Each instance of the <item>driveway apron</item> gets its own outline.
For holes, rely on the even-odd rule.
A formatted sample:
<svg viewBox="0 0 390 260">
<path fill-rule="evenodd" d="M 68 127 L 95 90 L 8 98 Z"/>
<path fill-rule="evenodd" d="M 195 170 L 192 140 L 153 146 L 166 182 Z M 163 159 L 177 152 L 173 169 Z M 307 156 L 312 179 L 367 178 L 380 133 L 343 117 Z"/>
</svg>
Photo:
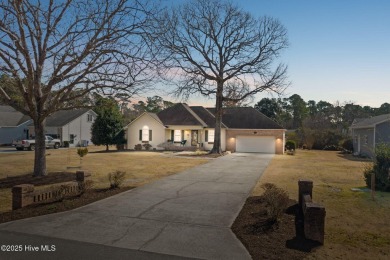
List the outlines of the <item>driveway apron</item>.
<svg viewBox="0 0 390 260">
<path fill-rule="evenodd" d="M 254 154 L 234 153 L 211 161 L 207 163 L 120 194 L 71 211 L 32 218 L 1 224 L 0 231 L 25 234 L 32 238 L 36 236 L 70 240 L 102 245 L 106 247 L 136 250 L 140 252 L 145 252 L 184 257 L 206 259 L 250 259 L 249 253 L 232 232 L 230 228 L 247 198 L 273 156 L 268 154 Z"/>
</svg>

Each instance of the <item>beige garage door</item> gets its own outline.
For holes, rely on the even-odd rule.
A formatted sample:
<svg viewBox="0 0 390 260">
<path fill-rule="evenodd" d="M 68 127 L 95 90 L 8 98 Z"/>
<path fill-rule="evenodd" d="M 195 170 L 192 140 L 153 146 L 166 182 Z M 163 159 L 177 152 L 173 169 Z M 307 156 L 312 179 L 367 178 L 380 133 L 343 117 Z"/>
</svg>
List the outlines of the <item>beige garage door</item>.
<svg viewBox="0 0 390 260">
<path fill-rule="evenodd" d="M 270 137 L 248 136 L 237 136 L 236 139 L 236 152 L 245 152 L 262 153 L 266 153 L 275 154 L 275 137 Z"/>
</svg>

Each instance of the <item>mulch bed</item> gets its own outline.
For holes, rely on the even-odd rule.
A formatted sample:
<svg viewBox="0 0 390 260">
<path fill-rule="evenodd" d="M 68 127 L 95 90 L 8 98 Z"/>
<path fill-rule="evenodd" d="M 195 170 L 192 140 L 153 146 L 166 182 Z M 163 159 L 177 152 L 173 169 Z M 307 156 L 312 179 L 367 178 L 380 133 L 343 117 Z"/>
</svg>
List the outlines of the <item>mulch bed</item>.
<svg viewBox="0 0 390 260">
<path fill-rule="evenodd" d="M 124 188 L 112 189 L 97 189 L 91 188 L 84 193 L 78 196 L 66 198 L 62 201 L 44 204 L 32 205 L 20 209 L 2 213 L 0 213 L 0 223 L 26 218 L 71 210 L 114 195 L 131 189 L 134 187 L 122 187 Z M 48 176 L 39 177 L 35 177 L 31 174 L 17 176 L 0 179 L 0 189 L 11 188 L 16 185 L 23 184 L 32 184 L 37 186 L 54 184 L 76 180 L 75 173 L 69 172 L 54 172 L 47 175 Z"/>
<path fill-rule="evenodd" d="M 288 209 L 277 224 L 269 220 L 266 211 L 266 204 L 261 196 L 247 198 L 245 205 L 236 219 L 232 227 L 233 231 L 250 253 L 253 259 L 302 259 L 310 254 L 310 252 L 318 246 L 318 244 L 303 237 L 299 208 L 296 201 L 290 200 Z M 62 201 L 52 203 L 28 206 L 24 208 L 0 214 L 0 223 L 26 218 L 65 211 L 80 207 L 85 205 L 131 189 L 133 187 L 125 187 L 117 189 L 91 189 L 79 196 L 70 198 L 66 198 Z M 74 180 L 76 174 L 67 172 L 60 173 L 51 173 L 44 177 L 34 177 L 30 174 L 21 176 L 5 178 L 0 180 L 0 188 L 7 188 L 24 183 L 30 183 L 36 185 L 45 185 Z"/>
<path fill-rule="evenodd" d="M 245 204 L 239 215 L 236 219 L 232 227 L 233 231 L 250 253 L 253 259 L 302 259 L 310 254 L 313 249 L 318 246 L 318 243 L 308 240 L 303 237 L 301 222 L 299 216 L 299 208 L 296 201 L 290 199 L 289 207 L 278 223 L 274 223 L 270 221 L 267 215 L 265 202 L 261 196 L 255 196 L 247 199 Z"/>
<path fill-rule="evenodd" d="M 21 219 L 33 217 L 43 215 L 61 212 L 66 211 L 83 206 L 102 199 L 109 197 L 128 190 L 132 189 L 132 187 L 123 187 L 125 188 L 111 189 L 92 189 L 87 191 L 79 196 L 68 198 L 66 198 L 62 201 L 55 202 L 46 204 L 33 205 L 25 207 L 20 209 L 7 212 L 0 214 L 0 223 Z"/>
</svg>

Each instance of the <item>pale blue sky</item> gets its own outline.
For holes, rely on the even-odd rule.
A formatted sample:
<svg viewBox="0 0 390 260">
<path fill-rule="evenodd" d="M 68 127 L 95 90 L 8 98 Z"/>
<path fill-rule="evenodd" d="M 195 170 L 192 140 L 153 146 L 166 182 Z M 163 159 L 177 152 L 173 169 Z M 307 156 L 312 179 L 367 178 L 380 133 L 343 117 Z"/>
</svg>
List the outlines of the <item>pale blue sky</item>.
<svg viewBox="0 0 390 260">
<path fill-rule="evenodd" d="M 287 29 L 290 45 L 282 54 L 281 61 L 289 66 L 288 73 L 291 87 L 287 89 L 285 95 L 298 94 L 305 100 L 325 100 L 330 102 L 341 101 L 352 101 L 358 104 L 376 107 L 385 102 L 390 102 L 390 0 L 254 0 L 232 0 L 237 4 L 255 16 L 267 15 L 279 19 Z M 191 104 L 214 105 L 213 100 L 202 99 L 193 97 L 187 102 Z M 267 97 L 267 94 L 258 94 L 255 99 L 255 103 L 263 97 Z"/>
</svg>

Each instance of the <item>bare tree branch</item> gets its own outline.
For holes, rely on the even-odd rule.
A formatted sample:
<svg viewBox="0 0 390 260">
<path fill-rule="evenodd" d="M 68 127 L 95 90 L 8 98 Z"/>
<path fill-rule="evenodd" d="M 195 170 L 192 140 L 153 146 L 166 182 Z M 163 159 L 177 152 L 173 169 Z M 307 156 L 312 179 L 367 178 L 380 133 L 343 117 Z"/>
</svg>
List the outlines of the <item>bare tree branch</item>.
<svg viewBox="0 0 390 260">
<path fill-rule="evenodd" d="M 81 106 L 80 101 L 93 92 L 133 95 L 146 88 L 153 79 L 152 69 L 156 64 L 154 60 L 155 50 L 150 49 L 145 36 L 150 24 L 148 21 L 150 17 L 156 15 L 158 5 L 140 0 L 65 0 L 57 1 L 0 0 L 0 72 L 12 79 L 12 87 L 0 86 L 0 99 L 20 111 L 28 115 L 33 119 L 37 134 L 37 138 L 43 137 L 43 130 L 46 118 L 56 111 L 63 109 L 70 109 Z M 40 168 L 34 168 L 35 174 L 45 174 L 45 162 L 36 160 L 36 164 L 41 164 Z M 36 156 L 44 156 L 44 145 L 37 139 Z"/>
<path fill-rule="evenodd" d="M 269 17 L 262 17 L 258 19 L 229 2 L 213 0 L 194 0 L 163 13 L 155 21 L 155 31 L 150 35 L 150 39 L 163 50 L 163 59 L 166 71 L 163 75 L 165 79 L 174 81 L 177 87 L 174 94 L 188 97 L 193 94 L 200 94 L 208 97 L 212 96 L 216 98 L 216 128 L 214 146 L 212 152 L 220 153 L 220 132 L 222 105 L 224 101 L 236 103 L 250 98 L 257 93 L 264 91 L 281 92 L 287 87 L 286 78 L 287 67 L 282 64 L 277 64 L 280 54 L 288 45 L 287 32 L 283 25 L 277 20 Z"/>
</svg>

